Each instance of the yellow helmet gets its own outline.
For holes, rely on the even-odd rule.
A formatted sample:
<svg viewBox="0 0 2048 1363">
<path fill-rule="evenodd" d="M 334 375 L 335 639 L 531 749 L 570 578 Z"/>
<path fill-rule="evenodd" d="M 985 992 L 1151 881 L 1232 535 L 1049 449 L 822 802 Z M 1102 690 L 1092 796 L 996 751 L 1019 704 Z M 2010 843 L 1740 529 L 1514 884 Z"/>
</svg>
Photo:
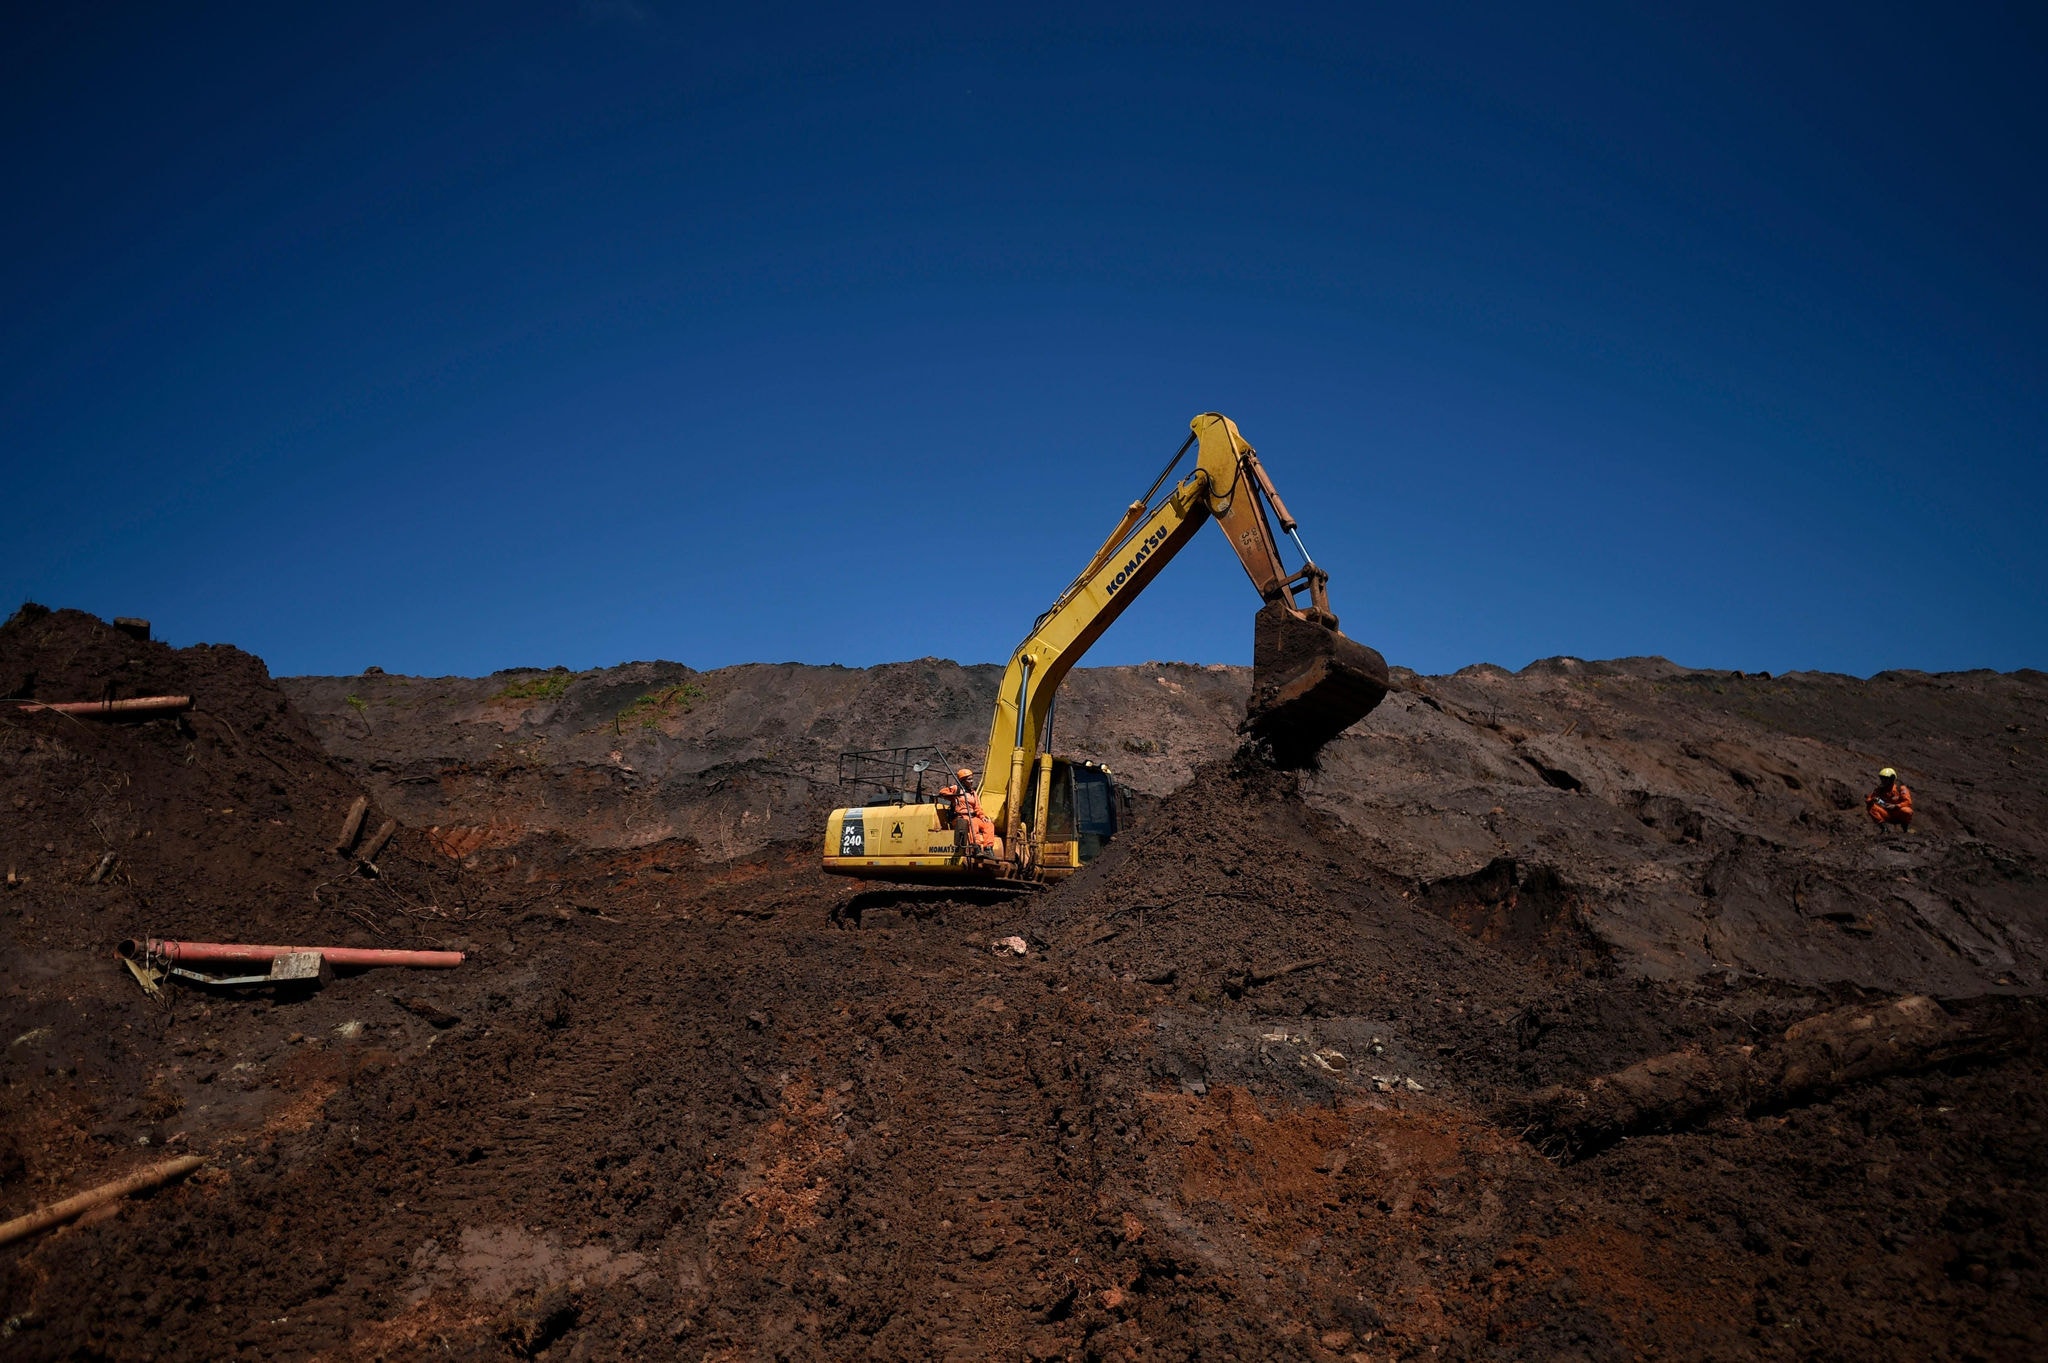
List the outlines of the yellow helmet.
<svg viewBox="0 0 2048 1363">
<path fill-rule="evenodd" d="M 1881 779 L 1896 779 L 1897 774 L 1894 768 L 1886 767 L 1881 769 L 1878 774 Z"/>
</svg>

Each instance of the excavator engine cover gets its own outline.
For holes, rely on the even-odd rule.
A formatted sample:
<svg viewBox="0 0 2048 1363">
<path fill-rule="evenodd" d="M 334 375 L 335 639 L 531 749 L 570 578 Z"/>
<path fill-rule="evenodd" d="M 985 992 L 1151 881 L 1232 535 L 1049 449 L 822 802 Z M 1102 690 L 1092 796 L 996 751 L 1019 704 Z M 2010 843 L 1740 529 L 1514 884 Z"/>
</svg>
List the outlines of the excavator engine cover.
<svg viewBox="0 0 2048 1363">
<path fill-rule="evenodd" d="M 1280 767 L 1300 767 L 1312 764 L 1320 748 L 1376 707 L 1388 691 L 1389 679 L 1383 655 L 1328 626 L 1297 615 L 1276 601 L 1262 608 L 1255 617 L 1253 691 L 1241 731 L 1264 743 Z"/>
</svg>

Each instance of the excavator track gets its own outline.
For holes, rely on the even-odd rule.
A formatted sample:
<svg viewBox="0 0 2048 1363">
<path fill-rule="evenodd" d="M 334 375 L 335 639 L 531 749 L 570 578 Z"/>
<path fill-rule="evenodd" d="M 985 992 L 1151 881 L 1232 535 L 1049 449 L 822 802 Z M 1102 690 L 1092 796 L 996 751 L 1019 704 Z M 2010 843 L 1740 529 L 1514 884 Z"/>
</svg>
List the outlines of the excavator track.
<svg viewBox="0 0 2048 1363">
<path fill-rule="evenodd" d="M 1276 600 L 1262 608 L 1255 617 L 1253 690 L 1241 731 L 1268 749 L 1276 765 L 1293 768 L 1312 766 L 1324 745 L 1378 706 L 1389 689 L 1389 676 L 1383 656 L 1328 625 L 1303 617 Z"/>
</svg>

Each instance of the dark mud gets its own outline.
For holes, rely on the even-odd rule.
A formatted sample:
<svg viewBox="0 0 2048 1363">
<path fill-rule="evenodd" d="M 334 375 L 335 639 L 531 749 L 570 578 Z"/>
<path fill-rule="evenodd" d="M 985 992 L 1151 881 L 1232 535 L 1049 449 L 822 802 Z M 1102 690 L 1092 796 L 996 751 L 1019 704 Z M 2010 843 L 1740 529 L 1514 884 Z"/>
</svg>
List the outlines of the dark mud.
<svg viewBox="0 0 2048 1363">
<path fill-rule="evenodd" d="M 156 935 L 201 940 L 400 946 L 460 945 L 466 884 L 445 859 L 412 860 L 404 833 L 368 875 L 332 846 L 358 788 L 321 747 L 257 658 L 230 646 L 171 647 L 137 640 L 83 613 L 25 608 L 0 627 L 0 682 L 11 695 L 61 700 L 185 693 L 196 701 L 187 714 L 113 723 L 0 705 L 0 1007 L 5 1016 L 0 1057 L 0 1191 L 11 1213 L 128 1169 L 142 1155 L 243 1139 L 285 1101 L 274 1075 L 314 1070 L 287 1040 L 330 1006 L 276 1007 L 267 999 L 219 1001 L 237 1020 L 232 1028 L 173 1029 L 173 1012 L 147 1005 L 137 984 L 111 955 L 119 940 Z M 206 1001 L 181 997 L 177 1007 L 204 1015 Z"/>
<path fill-rule="evenodd" d="M 48 963 L 34 983 L 10 983 L 8 1035 L 48 1027 L 4 1062 L 18 1171 L 0 1167 L 0 1213 L 125 1169 L 169 1141 L 216 1157 L 186 1184 L 0 1253 L 9 1357 L 1361 1358 L 2029 1358 L 2044 1352 L 2044 1063 L 2033 991 L 2022 983 L 1947 998 L 1945 1012 L 2007 1027 L 2006 1047 L 1762 1105 L 1695 1112 L 1560 1163 L 1502 1117 L 1518 1095 L 1614 1073 L 1656 1055 L 1770 1045 L 1801 1018 L 1889 997 L 1878 987 L 1719 969 L 1657 978 L 1584 919 L 1601 894 L 1520 848 L 1488 851 L 1455 875 L 1422 875 L 1351 807 L 1328 797 L 1329 781 L 1212 761 L 1084 876 L 1026 899 L 879 892 L 820 878 L 809 837 L 722 860 L 678 839 L 600 848 L 557 836 L 444 848 L 408 831 L 407 895 L 445 921 L 398 926 L 478 953 L 456 973 L 346 976 L 307 999 L 143 997 L 100 945 L 137 922 L 52 873 L 6 893 L 7 949 Z M 366 932 L 345 903 L 307 893 L 339 869 L 325 845 L 353 788 L 314 749 L 278 747 L 290 810 L 263 824 L 265 880 L 237 890 L 241 825 L 205 834 L 192 867 L 153 864 L 152 903 L 177 903 L 189 875 L 217 916 L 161 925 L 188 934 Z M 163 788 L 151 815 L 197 806 L 178 783 L 230 758 L 162 722 L 92 733 L 91 761 Z M 83 842 L 100 805 L 62 806 L 53 746 L 8 748 L 7 787 L 52 812 L 0 854 Z M 295 732 L 254 665 L 247 700 Z M 241 730 L 243 702 L 201 701 Z"/>
</svg>

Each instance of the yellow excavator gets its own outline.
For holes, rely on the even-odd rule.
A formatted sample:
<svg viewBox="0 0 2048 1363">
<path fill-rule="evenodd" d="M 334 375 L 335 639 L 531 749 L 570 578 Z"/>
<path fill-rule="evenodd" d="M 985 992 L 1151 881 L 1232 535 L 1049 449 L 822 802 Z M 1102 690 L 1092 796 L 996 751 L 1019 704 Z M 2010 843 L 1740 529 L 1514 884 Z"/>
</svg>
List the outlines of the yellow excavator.
<svg viewBox="0 0 2048 1363">
<path fill-rule="evenodd" d="M 1255 616 L 1253 691 L 1241 731 L 1279 766 L 1308 766 L 1323 745 L 1373 709 L 1387 693 L 1388 674 L 1381 654 L 1340 634 L 1327 597 L 1328 575 L 1312 561 L 1286 508 L 1254 451 L 1227 417 L 1209 412 L 1192 419 L 1191 434 L 1142 499 L 1135 500 L 1085 568 L 1038 619 L 1011 656 L 999 690 L 978 790 L 963 790 L 937 747 L 881 749 L 841 754 L 839 779 L 872 795 L 865 803 L 831 811 L 822 844 L 825 872 L 906 883 L 1030 883 L 1070 876 L 1100 853 L 1125 821 L 1125 806 L 1108 767 L 1048 753 L 1056 690 L 1070 668 L 1208 520 L 1223 530 L 1265 603 Z M 1273 528 L 1274 519 L 1300 552 L 1305 566 L 1288 573 Z M 1194 469 L 1159 496 L 1191 447 L 1197 450 Z"/>
</svg>

